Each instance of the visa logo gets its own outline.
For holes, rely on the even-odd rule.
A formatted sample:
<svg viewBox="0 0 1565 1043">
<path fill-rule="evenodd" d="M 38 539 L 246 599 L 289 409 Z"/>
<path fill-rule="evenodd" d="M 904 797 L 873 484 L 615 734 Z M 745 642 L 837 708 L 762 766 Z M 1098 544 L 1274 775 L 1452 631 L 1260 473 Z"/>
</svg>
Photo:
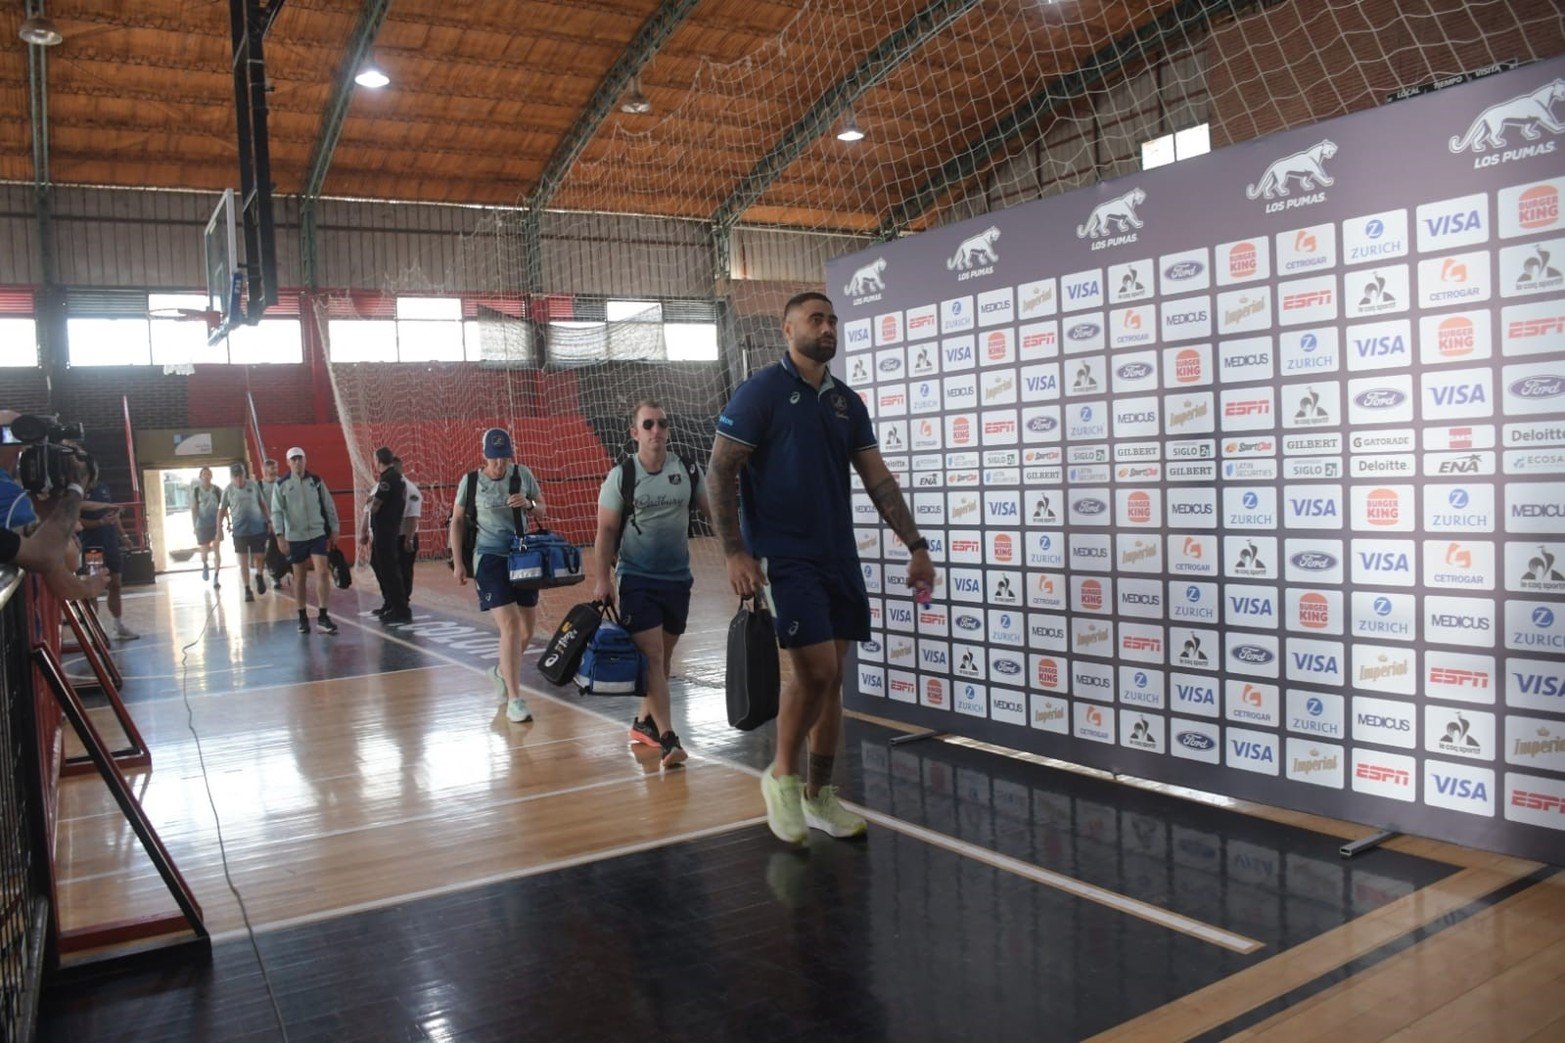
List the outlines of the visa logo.
<svg viewBox="0 0 1565 1043">
<path fill-rule="evenodd" d="M 1058 386 L 1057 378 L 1052 375 L 1029 377 L 1024 381 L 1027 391 L 1032 392 L 1051 390 L 1057 390 Z"/>
<path fill-rule="evenodd" d="M 1483 386 L 1476 384 L 1459 385 L 1442 387 L 1437 386 L 1431 389 L 1434 402 L 1437 406 L 1485 403 L 1487 399 Z"/>
<path fill-rule="evenodd" d="M 944 348 L 947 365 L 953 365 L 973 361 L 973 348 L 967 344 L 953 347 Z"/>
<path fill-rule="evenodd" d="M 1376 551 L 1372 552 L 1359 552 L 1360 563 L 1365 570 L 1377 572 L 1410 572 L 1410 566 L 1407 554 L 1400 552 L 1391 552 Z"/>
<path fill-rule="evenodd" d="M 1233 755 L 1238 758 L 1260 762 L 1274 762 L 1274 755 L 1272 750 L 1269 746 L 1249 740 L 1230 740 L 1230 745 Z"/>
<path fill-rule="evenodd" d="M 1294 652 L 1292 656 L 1295 669 L 1310 673 L 1334 675 L 1340 672 L 1336 656 L 1322 653 L 1300 653 Z"/>
<path fill-rule="evenodd" d="M 1337 502 L 1333 500 L 1317 498 L 1289 498 L 1292 511 L 1296 516 L 1307 517 L 1338 517 Z"/>
<path fill-rule="evenodd" d="M 1067 294 L 1070 299 L 1082 299 L 1096 296 L 1101 292 L 1098 280 L 1094 279 L 1067 286 Z"/>
<path fill-rule="evenodd" d="M 1016 504 L 1011 502 L 1002 502 L 998 503 L 990 503 L 990 516 L 1016 516 L 1018 512 Z"/>
<path fill-rule="evenodd" d="M 937 649 L 922 649 L 922 660 L 926 665 L 943 667 L 947 665 L 947 655 L 943 650 Z"/>
<path fill-rule="evenodd" d="M 1237 614 L 1269 616 L 1273 614 L 1272 602 L 1267 597 L 1230 595 L 1229 599 L 1232 611 Z"/>
<path fill-rule="evenodd" d="M 1360 358 L 1375 357 L 1387 357 L 1395 355 L 1406 354 L 1407 350 L 1405 342 L 1401 336 L 1384 336 L 1376 338 L 1355 338 L 1355 344 Z"/>
<path fill-rule="evenodd" d="M 1516 672 L 1515 675 L 1518 686 L 1524 694 L 1557 697 L 1565 695 L 1565 677 L 1555 675 L 1527 674 Z"/>
<path fill-rule="evenodd" d="M 1451 777 L 1435 772 L 1433 776 L 1437 792 L 1444 795 L 1485 802 L 1489 799 L 1485 785 L 1481 782 L 1466 778 Z"/>
<path fill-rule="evenodd" d="M 1215 690 L 1206 686 L 1187 684 L 1176 684 L 1176 694 L 1179 701 L 1187 703 L 1215 705 Z"/>
<path fill-rule="evenodd" d="M 1425 226 L 1431 238 L 1458 234 L 1468 231 L 1476 231 L 1482 229 L 1482 220 L 1479 213 L 1475 208 L 1467 211 L 1458 211 L 1425 219 Z"/>
<path fill-rule="evenodd" d="M 955 577 L 954 584 L 955 589 L 965 592 L 976 593 L 980 591 L 981 585 L 977 579 L 970 577 Z"/>
</svg>

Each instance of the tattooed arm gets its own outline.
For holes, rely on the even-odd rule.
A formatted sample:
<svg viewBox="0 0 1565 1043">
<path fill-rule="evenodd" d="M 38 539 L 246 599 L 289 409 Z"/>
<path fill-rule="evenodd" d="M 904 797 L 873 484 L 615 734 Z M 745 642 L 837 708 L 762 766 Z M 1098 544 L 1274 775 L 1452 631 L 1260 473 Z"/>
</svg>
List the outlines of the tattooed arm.
<svg viewBox="0 0 1565 1043">
<path fill-rule="evenodd" d="M 715 439 L 707 477 L 707 489 L 712 524 L 726 558 L 729 578 L 734 591 L 742 597 L 755 595 L 766 582 L 757 561 L 746 549 L 740 532 L 738 475 L 741 467 L 754 451 L 752 447 L 719 434 Z"/>
<path fill-rule="evenodd" d="M 868 448 L 854 454 L 853 463 L 873 504 L 887 525 L 906 546 L 920 539 L 917 525 L 895 478 L 890 472 L 877 448 Z M 912 552 L 908 569 L 909 589 L 926 592 L 933 589 L 934 568 L 926 547 Z"/>
</svg>

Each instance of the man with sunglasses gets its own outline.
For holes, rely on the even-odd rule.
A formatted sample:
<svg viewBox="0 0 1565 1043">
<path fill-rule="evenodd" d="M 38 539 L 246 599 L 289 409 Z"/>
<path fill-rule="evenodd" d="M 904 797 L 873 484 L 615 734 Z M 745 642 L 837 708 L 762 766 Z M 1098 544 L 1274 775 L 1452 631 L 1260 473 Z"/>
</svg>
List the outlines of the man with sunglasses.
<svg viewBox="0 0 1565 1043">
<path fill-rule="evenodd" d="M 869 606 L 853 533 L 849 469 L 856 470 L 877 512 L 909 550 L 908 587 L 916 596 L 926 599 L 935 579 L 931 558 L 896 481 L 885 464 L 865 404 L 851 388 L 835 380 L 827 366 L 836 354 L 838 320 L 828 297 L 809 291 L 789 299 L 783 315 L 783 335 L 789 349 L 778 363 L 755 374 L 736 391 L 719 418 L 710 466 L 713 524 L 725 554 L 730 584 L 740 597 L 768 595 L 779 640 L 792 664 L 792 678 L 780 694 L 775 761 L 761 776 L 771 832 L 788 843 L 802 843 L 812 827 L 837 838 L 861 835 L 866 822 L 841 804 L 831 778 L 841 731 L 841 676 L 848 643 L 869 638 Z M 808 747 L 807 778 L 800 779 L 800 745 Z"/>
<path fill-rule="evenodd" d="M 649 398 L 638 402 L 632 412 L 630 436 L 638 451 L 610 472 L 599 489 L 594 598 L 612 604 L 617 602 L 609 565 L 618 557 L 618 605 L 621 621 L 648 660 L 647 692 L 630 730 L 630 741 L 661 749 L 661 765 L 667 769 L 687 759 L 672 725 L 669 678 L 673 648 L 686 629 L 692 585 L 688 543 L 689 522 L 693 505 L 710 515 L 703 475 L 668 448 L 670 422 L 659 403 Z"/>
</svg>

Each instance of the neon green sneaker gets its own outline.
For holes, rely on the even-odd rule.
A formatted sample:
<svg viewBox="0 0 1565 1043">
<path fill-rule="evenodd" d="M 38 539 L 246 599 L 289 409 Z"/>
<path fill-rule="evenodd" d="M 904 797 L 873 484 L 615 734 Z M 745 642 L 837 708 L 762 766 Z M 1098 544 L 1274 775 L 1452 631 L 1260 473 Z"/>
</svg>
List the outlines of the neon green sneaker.
<svg viewBox="0 0 1565 1043">
<path fill-rule="evenodd" d="M 861 835 L 866 832 L 867 824 L 865 820 L 847 810 L 837 797 L 837 786 L 823 786 L 814 798 L 805 797 L 802 802 L 803 819 L 809 827 L 822 831 L 835 838 L 847 838 Z"/>
<path fill-rule="evenodd" d="M 762 775 L 761 788 L 767 811 L 768 826 L 775 836 L 787 843 L 798 844 L 806 840 L 807 832 L 802 808 L 803 800 L 803 783 L 796 774 L 778 778 L 773 776 L 772 769 L 769 765 Z"/>
</svg>

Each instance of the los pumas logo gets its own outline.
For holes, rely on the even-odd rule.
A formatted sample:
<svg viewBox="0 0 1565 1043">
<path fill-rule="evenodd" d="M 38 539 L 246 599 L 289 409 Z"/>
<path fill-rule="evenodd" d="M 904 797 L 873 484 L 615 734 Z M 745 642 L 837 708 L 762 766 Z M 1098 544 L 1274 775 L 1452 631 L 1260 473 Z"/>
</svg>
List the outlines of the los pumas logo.
<svg viewBox="0 0 1565 1043">
<path fill-rule="evenodd" d="M 844 293 L 853 300 L 853 304 L 858 305 L 880 300 L 885 287 L 884 274 L 887 264 L 885 258 L 878 258 L 855 271 L 844 288 Z"/>
<path fill-rule="evenodd" d="M 1094 208 L 1084 224 L 1077 227 L 1076 234 L 1079 239 L 1094 239 L 1090 249 L 1096 250 L 1135 242 L 1138 238 L 1135 230 L 1144 227 L 1144 222 L 1136 215 L 1136 207 L 1145 202 L 1146 197 L 1143 189 L 1137 187 Z"/>
<path fill-rule="evenodd" d="M 1246 186 L 1246 197 L 1252 200 L 1263 198 L 1269 201 L 1265 209 L 1265 213 L 1274 213 L 1301 206 L 1306 206 L 1325 201 L 1326 193 L 1318 190 L 1332 185 L 1336 182 L 1325 172 L 1324 163 L 1336 155 L 1337 147 L 1333 141 L 1325 139 L 1306 149 L 1282 158 L 1271 164 L 1257 182 Z M 1296 182 L 1299 189 L 1308 194 L 1300 196 L 1290 196 L 1291 182 Z"/>
<path fill-rule="evenodd" d="M 1552 154 L 1557 146 L 1557 141 L 1539 141 L 1541 130 L 1553 135 L 1565 134 L 1565 123 L 1555 116 L 1553 109 L 1555 104 L 1565 99 L 1565 78 L 1558 78 L 1532 91 L 1493 105 L 1481 112 L 1464 134 L 1452 137 L 1447 146 L 1454 155 L 1470 150 L 1479 156 L 1474 162 L 1475 169 L 1534 156 Z M 1511 128 L 1517 129 L 1528 142 L 1538 142 L 1510 149 L 1505 134 Z M 1505 150 L 1497 155 L 1480 155 L 1490 149 Z"/>
<path fill-rule="evenodd" d="M 994 245 L 1002 234 L 996 225 L 962 241 L 946 263 L 947 270 L 959 272 L 957 280 L 961 281 L 993 273 L 993 266 L 999 259 Z"/>
</svg>

